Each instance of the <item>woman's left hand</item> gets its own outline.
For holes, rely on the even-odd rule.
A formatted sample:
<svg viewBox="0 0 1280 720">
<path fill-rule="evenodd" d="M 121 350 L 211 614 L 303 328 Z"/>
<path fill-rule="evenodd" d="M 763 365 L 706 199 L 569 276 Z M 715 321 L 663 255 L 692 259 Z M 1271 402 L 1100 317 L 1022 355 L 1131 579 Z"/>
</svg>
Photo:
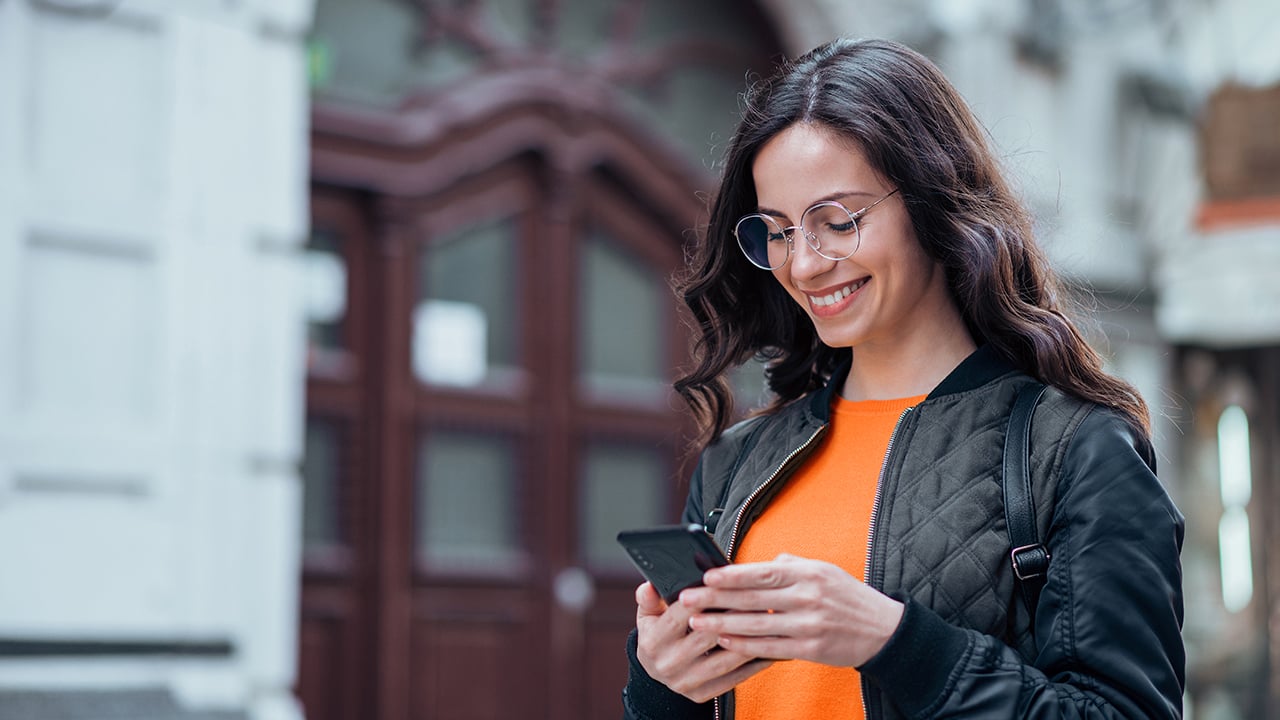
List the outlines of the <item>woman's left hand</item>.
<svg viewBox="0 0 1280 720">
<path fill-rule="evenodd" d="M 705 586 L 686 589 L 678 601 L 697 613 L 688 620 L 692 629 L 719 635 L 720 646 L 741 654 L 770 659 L 803 659 L 835 666 L 861 666 L 882 649 L 899 624 L 904 609 L 903 604 L 873 589 L 833 564 L 784 554 L 769 562 L 737 564 L 710 570 L 704 575 Z"/>
</svg>

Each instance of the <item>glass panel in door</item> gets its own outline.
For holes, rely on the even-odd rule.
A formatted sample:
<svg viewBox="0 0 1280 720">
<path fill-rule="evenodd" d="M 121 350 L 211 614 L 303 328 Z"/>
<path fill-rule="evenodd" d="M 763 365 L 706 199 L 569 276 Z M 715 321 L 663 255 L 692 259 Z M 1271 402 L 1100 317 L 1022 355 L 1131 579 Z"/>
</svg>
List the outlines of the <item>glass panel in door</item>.
<svg viewBox="0 0 1280 720">
<path fill-rule="evenodd" d="M 330 419 L 309 417 L 306 424 L 302 465 L 303 493 L 303 548 L 309 551 L 332 549 L 344 544 L 343 530 L 340 524 L 341 479 L 343 434 L 341 423 Z"/>
<path fill-rule="evenodd" d="M 433 569 L 442 570 L 500 571 L 514 566 L 523 557 L 519 546 L 518 489 L 512 444 L 506 437 L 476 432 L 429 430 L 420 437 L 417 467 L 416 548 L 419 559 Z"/>
<path fill-rule="evenodd" d="M 656 447 L 616 443 L 592 442 L 587 448 L 583 458 L 579 554 L 589 566 L 597 570 L 627 571 L 631 568 L 630 560 L 615 540 L 620 530 L 658 525 L 664 522 L 664 509 L 666 473 L 665 454 Z"/>
<path fill-rule="evenodd" d="M 348 365 L 353 348 L 349 347 L 348 329 L 349 291 L 347 262 L 344 256 L 344 240 L 340 233 L 324 227 L 315 227 L 303 252 L 305 314 L 307 318 L 307 360 L 309 372 L 323 376 L 336 376 Z"/>
<path fill-rule="evenodd" d="M 429 243 L 420 255 L 418 299 L 412 314 L 412 363 L 414 374 L 422 382 L 436 386 L 505 388 L 517 381 L 519 335 L 515 300 L 518 296 L 516 265 L 516 223 L 511 219 L 488 219 L 467 225 Z"/>
<path fill-rule="evenodd" d="M 579 363 L 582 381 L 588 393 L 597 398 L 659 404 L 666 396 L 668 381 L 664 361 L 666 354 L 666 334 L 663 322 L 667 309 L 664 299 L 665 286 L 659 274 L 621 249 L 617 242 L 602 231 L 598 231 L 583 242 L 579 290 L 580 354 Z"/>
</svg>

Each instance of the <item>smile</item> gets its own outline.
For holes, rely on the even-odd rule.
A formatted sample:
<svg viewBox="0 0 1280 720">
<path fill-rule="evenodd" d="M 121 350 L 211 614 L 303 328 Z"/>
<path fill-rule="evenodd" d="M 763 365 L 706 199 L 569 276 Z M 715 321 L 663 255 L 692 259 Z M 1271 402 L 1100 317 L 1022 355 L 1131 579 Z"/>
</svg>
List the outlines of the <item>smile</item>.
<svg viewBox="0 0 1280 720">
<path fill-rule="evenodd" d="M 807 295 L 810 302 L 816 307 L 824 307 L 834 305 L 850 295 L 855 291 L 862 287 L 868 279 L 864 278 L 862 280 L 852 283 L 841 288 L 833 293 L 823 296 Z"/>
</svg>

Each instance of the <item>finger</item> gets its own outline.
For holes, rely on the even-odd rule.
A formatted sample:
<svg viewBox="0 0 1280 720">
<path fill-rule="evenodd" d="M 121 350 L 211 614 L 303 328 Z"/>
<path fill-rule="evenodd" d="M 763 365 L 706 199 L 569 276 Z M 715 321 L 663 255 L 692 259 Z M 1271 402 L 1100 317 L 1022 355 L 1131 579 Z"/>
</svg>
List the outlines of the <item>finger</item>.
<svg viewBox="0 0 1280 720">
<path fill-rule="evenodd" d="M 704 574 L 703 581 L 706 587 L 732 589 L 757 588 L 780 588 L 792 583 L 791 572 L 793 563 L 762 562 L 737 564 L 711 569 Z"/>
<path fill-rule="evenodd" d="M 652 615 L 658 615 L 665 611 L 667 605 L 658 594 L 652 584 L 646 581 L 638 586 L 635 593 L 637 605 L 642 613 Z"/>
<path fill-rule="evenodd" d="M 727 635 L 750 636 L 795 636 L 803 633 L 803 619 L 794 613 L 774 612 L 729 612 L 727 613 L 705 613 L 691 617 L 689 623 L 695 631 L 720 636 Z"/>
<path fill-rule="evenodd" d="M 699 703 L 706 702 L 727 692 L 746 680 L 771 666 L 774 661 L 765 659 L 753 659 L 732 670 L 694 688 L 690 692 L 682 693 Z"/>
<path fill-rule="evenodd" d="M 718 640 L 720 647 L 729 652 L 776 660 L 807 658 L 817 655 L 816 641 L 811 639 L 799 639 L 791 637 L 751 637 L 732 635 L 721 635 Z"/>
<path fill-rule="evenodd" d="M 718 649 L 712 653 L 708 653 L 681 667 L 670 667 L 673 671 L 668 680 L 664 681 L 669 688 L 682 695 L 695 699 L 700 703 L 733 687 L 732 682 L 734 675 L 742 675 L 741 670 L 744 666 L 756 662 L 758 658 L 748 657 Z"/>
<path fill-rule="evenodd" d="M 673 641 L 676 645 L 676 651 L 679 657 L 690 663 L 698 662 L 699 658 L 719 649 L 719 635 L 713 632 L 695 631 L 687 630 L 687 620 L 682 636 Z"/>
<path fill-rule="evenodd" d="M 637 608 L 637 626 L 642 627 L 652 637 L 663 642 L 676 642 L 692 631 L 688 623 L 691 612 L 688 608 L 683 607 L 677 604 L 665 608 L 659 613 L 646 613 L 643 609 Z"/>
<path fill-rule="evenodd" d="M 667 684 L 674 690 L 683 694 L 705 680 L 727 672 L 741 663 L 751 659 L 724 652 L 718 646 L 718 636 L 710 633 L 688 632 L 686 628 L 681 628 L 675 633 L 661 634 L 665 629 L 661 627 L 653 628 L 656 632 L 646 632 L 649 628 L 641 626 L 636 655 L 651 676 Z M 706 667 L 707 659 L 715 655 L 716 661 L 710 668 Z M 696 667 L 702 671 L 695 672 Z"/>
<path fill-rule="evenodd" d="M 686 591 L 687 595 L 682 593 L 679 603 L 688 608 L 694 613 L 702 613 L 709 609 L 748 612 L 760 612 L 789 610 L 798 607 L 799 600 L 795 598 L 785 589 L 752 589 L 742 590 L 704 587 Z"/>
<path fill-rule="evenodd" d="M 690 675 L 694 678 L 693 685 L 712 683 L 717 679 L 733 674 L 748 664 L 756 662 L 759 658 L 728 651 L 718 647 L 712 652 L 706 653 L 691 668 Z M 701 684 L 696 678 L 702 678 Z"/>
</svg>

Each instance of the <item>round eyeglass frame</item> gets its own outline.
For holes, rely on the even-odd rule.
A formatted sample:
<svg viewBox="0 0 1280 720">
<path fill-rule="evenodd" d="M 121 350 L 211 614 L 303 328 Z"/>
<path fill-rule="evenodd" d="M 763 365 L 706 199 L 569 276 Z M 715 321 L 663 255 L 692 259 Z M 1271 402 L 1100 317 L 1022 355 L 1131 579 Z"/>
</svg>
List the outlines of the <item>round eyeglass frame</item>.
<svg viewBox="0 0 1280 720">
<path fill-rule="evenodd" d="M 860 221 L 871 209 L 900 191 L 896 188 L 858 211 L 851 211 L 840 202 L 833 200 L 821 201 L 807 208 L 801 216 L 800 224 L 783 227 L 772 217 L 759 213 L 751 213 L 740 218 L 735 224 L 733 232 L 740 250 L 752 265 L 765 270 L 776 270 L 784 266 L 793 254 L 794 231 L 799 231 L 804 237 L 807 244 L 823 258 L 837 262 L 851 257 L 860 248 L 861 238 Z M 834 207 L 844 211 L 854 225 L 855 239 L 853 249 L 845 255 L 829 254 L 823 250 L 816 234 L 803 228 L 804 221 L 811 211 L 823 207 Z M 777 265 L 762 264 L 754 258 L 740 232 L 743 223 L 754 219 L 761 220 L 786 239 L 787 253 Z M 765 253 L 767 259 L 768 253 L 766 245 Z"/>
</svg>

